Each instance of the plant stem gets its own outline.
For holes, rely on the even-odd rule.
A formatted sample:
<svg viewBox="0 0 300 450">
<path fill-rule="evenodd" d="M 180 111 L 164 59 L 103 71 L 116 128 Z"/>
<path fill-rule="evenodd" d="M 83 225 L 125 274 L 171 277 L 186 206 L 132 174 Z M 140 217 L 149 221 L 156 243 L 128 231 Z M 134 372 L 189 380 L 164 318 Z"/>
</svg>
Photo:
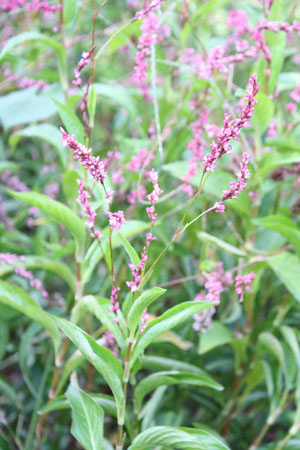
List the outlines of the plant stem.
<svg viewBox="0 0 300 450">
<path fill-rule="evenodd" d="M 167 251 L 178 238 L 180 236 L 182 227 L 184 222 L 192 207 L 195 202 L 198 198 L 209 175 L 209 172 L 205 178 L 204 179 L 205 173 L 203 171 L 199 185 L 199 187 L 196 193 L 187 208 L 176 230 L 172 239 L 162 252 L 161 252 L 152 264 L 145 274 L 143 281 L 140 286 L 140 290 L 144 286 L 153 270 L 156 265 L 164 255 Z"/>
<path fill-rule="evenodd" d="M 126 405 L 127 395 L 127 391 L 128 383 L 130 375 L 130 359 L 131 351 L 133 343 L 133 336 L 130 334 L 128 346 L 125 359 L 124 371 L 123 380 L 123 397 L 124 395 L 123 405 L 121 413 L 121 416 L 118 421 L 118 430 L 117 435 L 116 450 L 122 450 L 123 446 L 122 439 L 123 441 L 123 426 L 124 422 Z"/>
</svg>

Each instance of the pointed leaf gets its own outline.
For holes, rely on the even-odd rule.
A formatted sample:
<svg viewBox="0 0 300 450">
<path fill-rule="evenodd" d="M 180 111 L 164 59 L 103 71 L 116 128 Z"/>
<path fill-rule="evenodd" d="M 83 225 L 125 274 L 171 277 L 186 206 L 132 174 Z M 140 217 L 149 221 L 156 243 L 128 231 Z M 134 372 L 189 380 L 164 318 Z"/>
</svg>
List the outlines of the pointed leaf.
<svg viewBox="0 0 300 450">
<path fill-rule="evenodd" d="M 127 322 L 129 330 L 133 333 L 135 330 L 143 314 L 145 309 L 155 300 L 163 294 L 167 290 L 157 287 L 153 288 L 143 292 L 135 301 L 130 309 L 129 314 L 128 312 Z"/>
<path fill-rule="evenodd" d="M 103 438 L 104 413 L 101 407 L 90 396 L 71 384 L 66 392 L 66 396 L 71 404 L 72 412 L 72 423 L 71 432 L 72 434 L 82 446 L 86 450 L 100 450 L 104 447 Z"/>
<path fill-rule="evenodd" d="M 300 262 L 298 258 L 294 255 L 290 253 L 286 252 L 271 258 L 267 261 L 269 266 L 270 266 L 277 276 L 294 297 L 300 303 L 300 286 L 299 282 L 300 266 Z"/>
<path fill-rule="evenodd" d="M 90 311 L 114 336 L 120 348 L 124 348 L 125 344 L 124 339 L 120 330 L 120 327 L 114 322 L 115 316 L 108 308 L 112 305 L 108 299 L 104 299 L 100 297 L 88 295 L 80 299 L 72 311 L 72 322 L 77 323 L 82 314 L 86 311 Z"/>
<path fill-rule="evenodd" d="M 131 362 L 132 366 L 141 352 L 152 342 L 160 335 L 164 332 L 171 329 L 191 316 L 209 307 L 214 305 L 216 303 L 210 302 L 198 302 L 190 301 L 178 305 L 170 309 L 163 314 L 159 317 L 151 322 L 142 334 L 135 345 L 132 353 Z"/>
<path fill-rule="evenodd" d="M 150 375 L 142 379 L 135 389 L 135 396 L 136 406 L 139 411 L 143 400 L 146 394 L 160 386 L 167 385 L 185 384 L 198 386 L 202 386 L 210 388 L 217 390 L 222 390 L 223 388 L 221 385 L 208 376 L 191 373 L 187 372 L 169 371 L 159 372 Z"/>
<path fill-rule="evenodd" d="M 118 235 L 120 240 L 130 259 L 136 267 L 140 263 L 140 259 L 138 255 L 135 250 L 127 239 L 119 232 Z"/>
<path fill-rule="evenodd" d="M 60 223 L 64 224 L 74 236 L 77 246 L 77 250 L 78 252 L 83 248 L 85 239 L 85 226 L 84 224 L 73 211 L 63 204 L 44 195 L 33 191 L 29 192 L 17 192 L 9 191 L 10 194 L 16 198 L 26 202 L 38 208 L 46 214 L 50 216 Z"/>
<path fill-rule="evenodd" d="M 123 370 L 121 365 L 117 358 L 107 349 L 99 345 L 95 340 L 82 330 L 80 328 L 64 319 L 53 316 L 53 320 L 57 323 L 58 327 L 62 330 L 86 358 L 99 372 L 105 380 L 113 393 L 117 405 L 119 416 L 120 416 L 121 409 L 124 397 L 122 388 Z"/>
<path fill-rule="evenodd" d="M 26 315 L 35 321 L 41 324 L 49 333 L 52 339 L 54 346 L 55 351 L 57 355 L 60 346 L 61 337 L 59 332 L 53 320 L 51 315 L 46 312 L 26 293 L 20 288 L 16 286 L 0 280 L 0 303 L 7 305 L 16 310 Z"/>
<path fill-rule="evenodd" d="M 56 106 L 60 117 L 69 135 L 75 135 L 75 139 L 80 143 L 84 143 L 84 129 L 80 121 L 74 112 L 67 106 L 55 99 L 52 99 Z"/>
</svg>

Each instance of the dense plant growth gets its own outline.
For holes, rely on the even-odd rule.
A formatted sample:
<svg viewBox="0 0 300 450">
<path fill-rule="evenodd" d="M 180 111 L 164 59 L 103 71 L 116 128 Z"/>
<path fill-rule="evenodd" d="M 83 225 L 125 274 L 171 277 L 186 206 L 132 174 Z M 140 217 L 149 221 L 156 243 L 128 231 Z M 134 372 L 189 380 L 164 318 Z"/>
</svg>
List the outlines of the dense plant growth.
<svg viewBox="0 0 300 450">
<path fill-rule="evenodd" d="M 300 73 L 300 3 L 293 0 L 248 0 L 242 3 L 229 0 L 103 0 L 2 0 L 0 21 L 2 37 L 0 91 L 0 278 L 0 449 L 10 449 L 166 449 L 300 449 L 300 227 L 300 150 L 299 137 Z"/>
</svg>

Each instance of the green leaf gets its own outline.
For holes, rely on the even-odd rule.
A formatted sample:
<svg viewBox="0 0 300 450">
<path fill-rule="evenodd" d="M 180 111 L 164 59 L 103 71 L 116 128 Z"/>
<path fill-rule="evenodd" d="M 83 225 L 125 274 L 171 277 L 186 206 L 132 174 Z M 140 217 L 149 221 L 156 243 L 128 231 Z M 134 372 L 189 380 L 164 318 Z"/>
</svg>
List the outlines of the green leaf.
<svg viewBox="0 0 300 450">
<path fill-rule="evenodd" d="M 128 255 L 130 259 L 136 267 L 140 263 L 140 259 L 138 255 L 133 247 L 127 239 L 119 232 L 118 235 L 119 239 Z"/>
<path fill-rule="evenodd" d="M 137 342 L 134 347 L 131 358 L 131 367 L 139 355 L 145 348 L 159 336 L 164 332 L 173 328 L 180 323 L 184 321 L 191 316 L 209 307 L 214 305 L 216 303 L 210 302 L 197 302 L 192 301 L 188 302 L 185 302 L 176 306 L 171 308 L 159 317 L 150 322 L 150 323 L 139 338 Z"/>
<path fill-rule="evenodd" d="M 268 127 L 274 115 L 275 106 L 273 101 L 269 97 L 269 96 L 262 92 L 260 92 L 256 95 L 256 99 L 259 103 L 256 105 L 252 120 L 256 129 L 257 129 L 260 134 L 264 133 Z"/>
<path fill-rule="evenodd" d="M 95 340 L 82 330 L 80 328 L 64 319 L 53 316 L 53 319 L 61 330 L 62 330 L 86 358 L 99 372 L 103 377 L 109 386 L 113 394 L 116 401 L 118 412 L 118 417 L 120 417 L 124 398 L 122 387 L 123 374 L 123 370 L 121 365 L 117 358 L 107 349 L 99 345 Z"/>
<path fill-rule="evenodd" d="M 96 266 L 103 257 L 101 250 L 98 243 L 95 240 L 87 252 L 85 259 L 83 263 L 83 274 L 82 278 L 85 283 L 89 280 Z M 134 220 L 129 220 L 123 225 L 122 230 L 122 237 L 128 238 L 149 228 L 150 224 L 142 221 Z M 120 239 L 118 234 L 113 234 L 112 239 L 112 247 L 114 248 L 121 245 Z M 107 254 L 109 251 L 108 244 L 108 240 L 107 235 L 102 241 L 102 246 L 104 249 L 104 253 L 106 253 L 106 246 L 107 248 Z M 103 232 L 106 236 L 108 233 L 108 227 Z"/>
<path fill-rule="evenodd" d="M 0 393 L 2 393 L 15 408 L 17 406 L 19 409 L 20 407 L 20 403 L 16 394 L 11 384 L 11 382 L 9 383 L 4 377 L 0 375 Z"/>
<path fill-rule="evenodd" d="M 76 12 L 77 6 L 77 0 L 64 0 L 63 5 L 64 21 L 65 25 L 70 23 L 72 20 Z"/>
<path fill-rule="evenodd" d="M 214 245 L 227 253 L 243 257 L 247 255 L 245 252 L 238 248 L 212 235 L 205 232 L 200 232 L 196 235 L 200 238 L 200 240 L 211 243 Z"/>
<path fill-rule="evenodd" d="M 300 153 L 300 146 L 298 142 L 290 138 L 284 138 L 277 137 L 279 138 L 270 138 L 266 139 L 265 144 L 268 147 L 276 147 L 281 151 L 288 151 L 286 150 L 299 151 Z M 299 81 L 300 83 L 300 78 Z"/>
<path fill-rule="evenodd" d="M 37 394 L 37 387 L 32 378 L 29 367 L 32 360 L 33 349 L 31 345 L 31 341 L 36 334 L 41 332 L 42 328 L 40 324 L 36 322 L 32 322 L 26 330 L 22 335 L 22 338 L 20 344 L 18 355 L 20 368 L 26 384 L 32 395 L 36 398 Z"/>
<path fill-rule="evenodd" d="M 193 373 L 207 375 L 207 373 L 203 370 L 197 366 L 186 362 L 159 356 L 145 355 L 141 362 L 143 368 L 154 370 L 173 370 L 185 372 L 191 372 Z"/>
<path fill-rule="evenodd" d="M 12 37 L 9 39 L 2 49 L 0 56 L 0 61 L 2 61 L 6 55 L 10 53 L 12 49 L 25 42 L 30 41 L 38 41 L 38 44 L 42 42 L 53 49 L 62 61 L 65 57 L 65 51 L 64 47 L 55 40 L 48 37 L 40 33 L 34 32 L 25 32 Z"/>
<path fill-rule="evenodd" d="M 121 349 L 125 348 L 125 343 L 119 326 L 114 322 L 115 316 L 108 308 L 112 305 L 108 299 L 104 299 L 100 297 L 88 295 L 80 299 L 72 311 L 72 321 L 76 324 L 81 316 L 87 311 L 91 312 L 114 336 L 118 344 Z"/>
<path fill-rule="evenodd" d="M 66 395 L 71 405 L 72 411 L 72 423 L 71 432 L 72 434 L 82 446 L 86 450 L 98 450 L 102 449 L 104 445 L 103 441 L 104 413 L 101 407 L 88 395 L 76 387 L 71 383 L 68 389 Z"/>
<path fill-rule="evenodd" d="M 35 87 L 25 89 L 12 92 L 0 98 L 0 119 L 5 129 L 34 122 L 48 119 L 56 113 L 56 109 L 53 103 L 49 97 L 54 97 L 60 99 L 62 98 L 62 93 L 60 89 L 57 85 L 52 85 L 40 91 Z"/>
<path fill-rule="evenodd" d="M 296 162 L 300 162 L 300 152 L 286 152 L 282 153 L 271 151 L 263 155 L 259 168 L 258 173 L 259 177 L 264 177 L 278 167 L 286 165 L 293 164 Z"/>
<path fill-rule="evenodd" d="M 9 170 L 10 171 L 15 171 L 18 167 L 18 166 L 15 162 L 11 161 L 1 161 L 0 164 L 0 174 L 4 172 Z"/>
<path fill-rule="evenodd" d="M 18 262 L 14 263 L 14 267 L 8 265 L 4 265 L 4 264 L 0 266 L 0 277 L 9 273 L 12 273 L 15 267 L 25 267 L 29 269 L 43 269 L 50 272 L 54 273 L 59 276 L 66 281 L 74 293 L 75 291 L 75 278 L 70 268 L 66 264 L 59 262 L 47 258 L 31 255 L 26 255 L 26 258 L 24 262 Z"/>
<path fill-rule="evenodd" d="M 61 337 L 53 320 L 51 315 L 46 312 L 28 295 L 20 288 L 18 287 L 3 281 L 0 281 L 0 302 L 24 314 L 33 320 L 41 324 L 49 333 L 52 339 L 54 346 L 55 351 L 57 355 L 60 346 Z"/>
<path fill-rule="evenodd" d="M 135 301 L 130 309 L 128 315 L 127 320 L 128 328 L 133 334 L 146 308 L 154 301 L 163 294 L 167 290 L 157 287 L 151 289 L 143 292 Z"/>
<path fill-rule="evenodd" d="M 259 334 L 259 345 L 268 351 L 268 353 L 273 354 L 278 361 L 281 367 L 284 368 L 284 352 L 279 340 L 272 334 L 268 332 L 264 332 Z"/>
<path fill-rule="evenodd" d="M 90 394 L 90 396 L 96 404 L 100 406 L 104 411 L 105 413 L 110 415 L 117 418 L 117 410 L 115 401 L 113 397 L 108 395 L 102 394 Z M 42 415 L 50 413 L 54 411 L 64 410 L 70 408 L 70 404 L 68 400 L 65 395 L 61 395 L 56 397 L 52 400 L 46 403 L 38 412 L 39 415 Z M 125 425 L 130 436 L 133 436 L 133 431 L 132 427 L 131 418 L 127 410 L 125 413 Z"/>
<path fill-rule="evenodd" d="M 255 224 L 263 226 L 263 227 L 277 232 L 284 236 L 287 240 L 287 241 L 293 245 L 299 257 L 300 257 L 300 231 L 296 225 L 288 218 L 284 216 L 276 215 L 272 215 L 252 220 Z"/>
<path fill-rule="evenodd" d="M 296 89 L 298 84 L 300 81 L 300 73 L 298 72 L 281 72 L 279 76 L 277 88 L 279 92 L 281 92 L 287 90 L 291 90 Z"/>
<path fill-rule="evenodd" d="M 298 368 L 300 368 L 300 348 L 295 329 L 291 327 L 285 325 L 280 327 L 280 330 L 282 334 L 292 351 L 295 357 L 296 364 L 298 365 Z"/>
<path fill-rule="evenodd" d="M 287 289 L 295 298 L 300 303 L 300 287 L 299 282 L 300 266 L 300 262 L 298 258 L 294 255 L 290 253 L 286 252 L 276 256 L 268 259 L 267 263 L 272 269 L 277 276 Z"/>
<path fill-rule="evenodd" d="M 215 348 L 229 343 L 233 340 L 233 336 L 230 330 L 224 325 L 220 322 L 216 321 L 213 321 L 212 325 L 208 332 L 202 335 L 201 336 L 199 348 L 199 354 L 203 354 Z"/>
<path fill-rule="evenodd" d="M 52 99 L 56 106 L 60 117 L 69 135 L 75 135 L 75 139 L 80 143 L 84 143 L 84 129 L 80 121 L 74 112 L 67 106 L 54 99 Z"/>
<path fill-rule="evenodd" d="M 84 224 L 73 211 L 63 204 L 44 195 L 36 192 L 23 192 L 21 193 L 17 192 L 9 191 L 10 194 L 16 198 L 26 202 L 38 208 L 46 214 L 50 216 L 60 223 L 64 224 L 74 236 L 77 246 L 77 250 L 78 254 L 79 254 L 84 245 L 85 239 L 85 226 Z"/>
<path fill-rule="evenodd" d="M 133 441 L 128 450 L 139 450 L 151 447 L 161 446 L 164 448 L 169 448 L 207 450 L 214 450 L 229 449 L 220 438 L 216 438 L 215 434 L 209 432 L 204 429 L 178 428 L 166 426 L 156 426 L 148 429 L 139 434 Z"/>
<path fill-rule="evenodd" d="M 66 198 L 71 201 L 75 201 L 78 196 L 78 186 L 77 181 L 77 179 L 81 178 L 77 171 L 73 170 L 68 170 L 66 171 L 65 171 L 63 176 L 62 185 L 63 192 Z"/>
<path fill-rule="evenodd" d="M 41 139 L 47 142 L 56 149 L 58 153 L 62 163 L 65 168 L 67 164 L 68 152 L 63 148 L 62 143 L 61 134 L 57 127 L 50 124 L 40 124 L 36 125 L 33 125 L 17 131 L 10 136 L 9 140 L 9 144 L 14 148 L 18 142 L 21 137 L 25 137 L 36 138 Z"/>
<path fill-rule="evenodd" d="M 158 372 L 150 375 L 142 379 L 135 388 L 135 398 L 137 410 L 139 410 L 142 404 L 144 397 L 151 391 L 155 389 L 160 386 L 167 385 L 185 384 L 198 386 L 202 386 L 213 389 L 218 390 L 223 390 L 223 387 L 218 383 L 214 381 L 211 377 L 197 374 L 189 372 L 169 371 L 165 371 L 163 372 Z"/>
<path fill-rule="evenodd" d="M 107 97 L 123 107 L 130 113 L 132 117 L 135 117 L 137 113 L 135 103 L 129 89 L 117 84 L 113 85 L 97 83 L 94 84 L 96 93 L 101 97 Z M 103 99 L 100 100 L 103 101 Z"/>
</svg>

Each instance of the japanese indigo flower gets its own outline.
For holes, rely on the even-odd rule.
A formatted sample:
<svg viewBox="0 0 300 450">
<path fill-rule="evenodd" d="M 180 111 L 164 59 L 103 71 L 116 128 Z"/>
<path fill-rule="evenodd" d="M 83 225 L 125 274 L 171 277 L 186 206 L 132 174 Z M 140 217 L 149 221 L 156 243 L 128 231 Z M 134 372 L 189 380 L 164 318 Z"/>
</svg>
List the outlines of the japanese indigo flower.
<svg viewBox="0 0 300 450">
<path fill-rule="evenodd" d="M 85 189 L 83 180 L 77 178 L 77 182 L 79 186 L 79 191 L 78 189 L 79 196 L 76 200 L 76 201 L 83 209 L 87 216 L 87 220 L 86 224 L 91 230 L 91 234 L 89 236 L 94 237 L 98 240 L 102 237 L 103 237 L 100 231 L 95 231 L 95 223 L 96 213 L 95 211 L 91 209 L 91 204 L 89 201 L 90 196 L 89 192 Z"/>
<path fill-rule="evenodd" d="M 113 335 L 110 331 L 106 330 L 102 336 L 102 342 L 103 346 L 109 350 L 117 357 L 119 356 L 119 350 L 116 344 L 116 341 Z"/>
<path fill-rule="evenodd" d="M 89 173 L 95 182 L 103 184 L 104 180 L 106 177 L 106 173 L 103 162 L 100 160 L 99 156 L 96 157 L 91 155 L 91 149 L 89 149 L 82 144 L 78 143 L 75 139 L 74 135 L 71 136 L 67 134 L 63 128 L 60 128 L 62 134 L 63 146 L 74 150 L 74 159 L 78 159 L 83 167 L 87 169 L 88 173 Z"/>
<path fill-rule="evenodd" d="M 144 247 L 141 256 L 140 264 L 139 262 L 136 268 L 132 261 L 128 264 L 132 272 L 132 276 L 133 280 L 131 281 L 127 281 L 126 283 L 129 288 L 131 292 L 136 292 L 140 286 L 143 269 L 145 265 L 145 263 L 148 258 L 146 254 L 146 247 Z"/>
<path fill-rule="evenodd" d="M 250 178 L 250 172 L 248 168 L 248 163 L 250 158 L 248 153 L 243 152 L 239 172 L 237 172 L 237 182 L 230 182 L 229 184 L 230 190 L 224 190 L 222 196 L 221 201 L 215 203 L 214 208 L 216 212 L 220 213 L 224 213 L 225 209 L 223 202 L 229 199 L 238 199 L 237 195 L 241 193 L 241 191 L 245 189 L 247 185 L 245 180 Z"/>
<path fill-rule="evenodd" d="M 251 284 L 254 279 L 256 275 L 252 272 L 251 273 L 243 275 L 243 276 L 239 274 L 235 277 L 235 288 L 236 292 L 240 295 L 240 302 L 244 301 L 244 296 L 245 292 L 249 290 L 251 286 Z"/>
<path fill-rule="evenodd" d="M 212 318 L 216 311 L 216 307 L 215 306 L 211 306 L 198 313 L 197 313 L 193 316 L 194 320 L 193 326 L 194 330 L 204 334 L 204 333 L 208 332 L 211 327 L 212 323 Z M 202 291 L 196 295 L 194 301 L 206 301 L 205 295 L 205 291 Z"/>
<path fill-rule="evenodd" d="M 146 211 L 151 222 L 151 226 L 152 228 L 157 218 L 157 214 L 155 212 L 155 204 L 159 199 L 160 195 L 164 192 L 159 188 L 158 181 L 158 174 L 153 168 L 148 174 L 148 176 L 151 181 L 153 185 L 153 191 L 149 194 L 145 198 L 151 202 L 151 207 L 146 207 Z"/>
<path fill-rule="evenodd" d="M 120 230 L 123 224 L 127 223 L 126 222 L 123 211 L 119 211 L 114 213 L 109 211 L 108 213 L 107 211 L 107 215 L 109 219 L 109 223 L 111 230 L 112 231 L 116 230 Z"/>
<path fill-rule="evenodd" d="M 32 288 L 39 290 L 44 298 L 48 298 L 48 292 L 44 289 L 42 281 L 34 277 L 33 273 L 25 268 L 19 265 L 19 263 L 25 263 L 26 259 L 24 255 L 20 256 L 15 254 L 7 253 L 0 253 L 0 264 L 6 264 L 14 268 L 14 273 L 19 276 L 23 278 L 28 279 Z"/>
<path fill-rule="evenodd" d="M 217 141 L 213 141 L 211 145 L 211 152 L 203 157 L 204 172 L 214 171 L 216 167 L 216 162 L 222 155 L 231 153 L 232 149 L 229 143 L 233 139 L 237 141 L 239 140 L 239 136 L 242 128 L 249 127 L 249 120 L 253 115 L 254 107 L 257 103 L 254 97 L 258 93 L 260 84 L 258 83 L 256 74 L 253 74 L 249 81 L 250 87 L 247 89 L 245 98 L 247 102 L 243 110 L 239 115 L 238 119 L 232 120 L 229 114 L 225 113 L 223 127 L 219 134 L 218 133 Z"/>
</svg>

